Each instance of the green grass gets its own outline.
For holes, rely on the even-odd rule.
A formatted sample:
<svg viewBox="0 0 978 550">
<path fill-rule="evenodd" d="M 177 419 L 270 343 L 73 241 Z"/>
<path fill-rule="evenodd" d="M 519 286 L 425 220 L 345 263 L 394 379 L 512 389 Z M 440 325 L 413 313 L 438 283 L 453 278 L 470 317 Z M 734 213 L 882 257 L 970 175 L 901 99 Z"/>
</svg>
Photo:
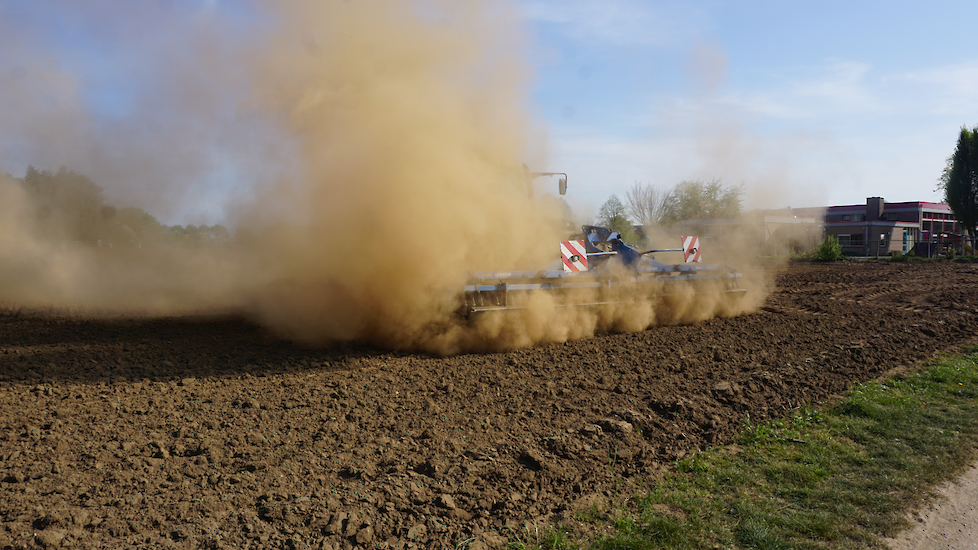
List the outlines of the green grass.
<svg viewBox="0 0 978 550">
<path fill-rule="evenodd" d="M 978 349 L 965 356 L 948 358 L 921 373 L 854 387 L 839 404 L 826 410 L 799 409 L 788 419 L 743 427 L 735 446 L 705 451 L 676 464 L 674 473 L 637 498 L 639 506 L 592 516 L 593 532 L 613 533 L 587 541 L 560 537 L 534 541 L 522 548 L 668 549 L 725 548 L 791 549 L 882 548 L 881 536 L 891 535 L 906 524 L 905 516 L 932 488 L 969 465 L 978 439 Z"/>
</svg>

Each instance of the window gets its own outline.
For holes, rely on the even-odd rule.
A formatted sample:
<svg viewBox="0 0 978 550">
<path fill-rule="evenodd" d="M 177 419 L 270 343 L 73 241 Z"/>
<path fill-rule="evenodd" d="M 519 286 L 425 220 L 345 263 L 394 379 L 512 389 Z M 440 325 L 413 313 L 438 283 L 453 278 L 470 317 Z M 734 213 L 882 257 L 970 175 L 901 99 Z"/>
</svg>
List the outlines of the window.
<svg viewBox="0 0 978 550">
<path fill-rule="evenodd" d="M 842 217 L 842 221 L 851 221 L 851 215 L 845 215 Z"/>
<path fill-rule="evenodd" d="M 841 234 L 837 236 L 837 237 L 841 246 L 846 247 L 858 246 L 862 246 L 864 242 L 862 234 L 856 234 L 852 235 L 846 234 Z"/>
</svg>

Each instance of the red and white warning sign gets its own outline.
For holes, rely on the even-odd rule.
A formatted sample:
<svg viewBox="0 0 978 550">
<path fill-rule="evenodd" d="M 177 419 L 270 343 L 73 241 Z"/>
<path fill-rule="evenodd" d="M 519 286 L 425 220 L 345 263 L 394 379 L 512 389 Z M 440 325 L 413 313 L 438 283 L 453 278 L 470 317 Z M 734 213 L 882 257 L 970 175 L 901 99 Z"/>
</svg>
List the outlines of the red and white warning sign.
<svg viewBox="0 0 978 550">
<path fill-rule="evenodd" d="M 576 241 L 563 241 L 560 243 L 561 253 L 564 271 L 571 272 L 588 271 L 587 255 L 584 240 L 578 240 Z"/>
<path fill-rule="evenodd" d="M 682 236 L 682 245 L 685 261 L 686 263 L 693 262 L 700 262 L 700 253 L 698 245 L 698 237 L 694 236 Z"/>
</svg>

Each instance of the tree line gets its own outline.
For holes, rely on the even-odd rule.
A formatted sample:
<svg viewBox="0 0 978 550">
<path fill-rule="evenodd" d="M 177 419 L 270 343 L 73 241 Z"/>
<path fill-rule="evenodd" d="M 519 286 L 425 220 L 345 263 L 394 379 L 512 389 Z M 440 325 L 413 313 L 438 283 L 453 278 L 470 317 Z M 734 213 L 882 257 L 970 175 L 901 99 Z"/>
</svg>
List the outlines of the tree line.
<svg viewBox="0 0 978 550">
<path fill-rule="evenodd" d="M 38 169 L 30 165 L 23 178 L 11 178 L 20 183 L 31 200 L 36 231 L 41 237 L 58 241 L 79 242 L 109 246 L 174 245 L 192 245 L 230 240 L 229 232 L 223 225 L 177 225 L 169 226 L 162 224 L 144 209 L 133 207 L 119 207 L 106 203 L 103 189 L 87 176 L 62 166 L 58 170 Z"/>
<path fill-rule="evenodd" d="M 636 182 L 626 193 L 624 201 L 613 195 L 600 207 L 597 217 L 597 223 L 620 233 L 626 242 L 638 240 L 634 227 L 671 226 L 688 219 L 710 219 L 736 217 L 741 214 L 744 189 L 743 185 L 725 186 L 719 178 L 706 182 L 699 180 L 684 180 L 670 189 Z"/>
<path fill-rule="evenodd" d="M 168 245 L 197 245 L 231 240 L 232 236 L 227 228 L 221 225 L 164 225 L 143 209 L 134 207 L 117 207 L 106 202 L 103 189 L 87 176 L 63 166 L 57 170 L 37 169 L 31 164 L 22 178 L 11 178 L 20 183 L 31 199 L 36 229 L 41 236 L 50 239 L 117 246 Z M 637 240 L 635 225 L 645 226 L 672 225 L 684 219 L 734 217 L 741 213 L 743 186 L 725 186 L 717 179 L 707 182 L 696 180 L 684 181 L 670 189 L 637 183 L 626 192 L 624 202 L 614 194 L 600 207 L 596 223 L 617 231 L 629 242 Z M 567 220 L 572 217 L 568 204 L 561 200 Z"/>
<path fill-rule="evenodd" d="M 56 171 L 38 169 L 30 165 L 23 178 L 16 178 L 30 197 L 35 208 L 34 217 L 39 232 L 47 238 L 128 246 L 146 244 L 184 244 L 193 245 L 231 240 L 230 232 L 223 225 L 163 225 L 143 209 L 132 207 L 118 208 L 105 202 L 102 188 L 86 176 L 63 166 Z M 595 223 L 620 233 L 626 241 L 637 241 L 635 227 L 671 226 L 688 219 L 710 219 L 736 217 L 742 213 L 744 185 L 725 186 L 719 178 L 709 181 L 685 180 L 670 189 L 636 182 L 625 194 L 624 201 L 614 194 L 600 207 Z M 951 208 L 957 221 L 974 238 L 978 224 L 978 124 L 973 128 L 961 127 L 954 153 L 947 158 L 945 167 L 938 181 L 938 190 L 943 191 L 945 201 Z M 565 202 L 561 202 L 566 211 L 570 209 Z"/>
</svg>

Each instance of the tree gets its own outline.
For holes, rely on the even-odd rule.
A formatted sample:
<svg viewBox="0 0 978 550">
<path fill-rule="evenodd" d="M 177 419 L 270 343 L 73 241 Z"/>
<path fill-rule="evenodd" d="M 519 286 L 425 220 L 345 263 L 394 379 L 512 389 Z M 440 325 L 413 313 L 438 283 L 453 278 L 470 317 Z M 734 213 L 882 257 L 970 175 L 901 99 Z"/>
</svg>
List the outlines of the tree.
<svg viewBox="0 0 978 550">
<path fill-rule="evenodd" d="M 960 225 L 974 238 L 976 225 L 978 225 L 978 126 L 971 130 L 966 127 L 961 128 L 955 150 L 948 160 L 939 184 L 945 192 L 945 200 L 952 210 Z"/>
<path fill-rule="evenodd" d="M 56 172 L 48 170 L 38 170 L 31 165 L 27 169 L 23 182 L 36 207 L 36 217 L 48 235 L 64 237 L 74 240 L 94 241 L 98 239 L 107 219 L 103 210 L 103 190 L 88 177 L 63 166 Z"/>
<path fill-rule="evenodd" d="M 710 219 L 736 217 L 741 213 L 742 205 L 743 185 L 728 187 L 723 186 L 720 179 L 715 179 L 707 183 L 700 180 L 687 180 L 680 183 L 671 190 L 665 200 L 662 217 L 663 223 L 674 224 L 686 219 Z"/>
<path fill-rule="evenodd" d="M 230 240 L 230 233 L 224 225 L 217 224 L 207 228 L 206 232 L 210 239 L 216 241 L 226 241 Z"/>
<path fill-rule="evenodd" d="M 628 219 L 625 206 L 622 202 L 616 195 L 612 195 L 600 208 L 598 214 L 598 223 L 602 226 L 617 232 L 621 235 L 622 240 L 629 242 L 635 242 L 636 236 L 632 223 Z"/>
<path fill-rule="evenodd" d="M 114 221 L 130 229 L 135 234 L 135 242 L 140 243 L 151 243 L 160 240 L 164 231 L 164 227 L 151 215 L 142 209 L 134 207 L 126 207 L 117 209 L 113 218 Z"/>
<path fill-rule="evenodd" d="M 635 182 L 630 190 L 626 191 L 625 199 L 626 209 L 629 216 L 643 226 L 655 226 L 661 223 L 665 208 L 667 198 L 669 194 L 667 190 L 648 184 L 642 184 Z"/>
<path fill-rule="evenodd" d="M 161 226 L 164 231 L 168 234 L 170 242 L 183 245 L 198 246 L 220 242 L 226 242 L 231 240 L 231 235 L 227 228 L 222 225 L 217 224 L 212 226 L 189 224 L 185 226 L 178 225 L 168 226 Z M 151 220 L 155 223 L 155 219 Z"/>
</svg>

